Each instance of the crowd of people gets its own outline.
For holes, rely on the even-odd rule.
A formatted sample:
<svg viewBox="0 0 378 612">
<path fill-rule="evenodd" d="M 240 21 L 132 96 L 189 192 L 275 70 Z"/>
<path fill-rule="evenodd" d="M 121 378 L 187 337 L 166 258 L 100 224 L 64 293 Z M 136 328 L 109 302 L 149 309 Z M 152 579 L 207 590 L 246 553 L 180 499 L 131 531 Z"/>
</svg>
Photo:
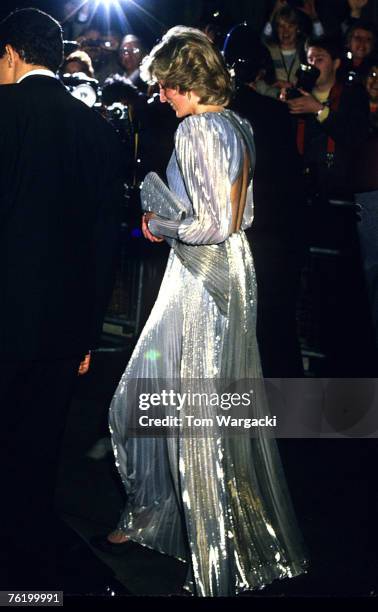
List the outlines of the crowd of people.
<svg viewBox="0 0 378 612">
<path fill-rule="evenodd" d="M 372 226 L 376 221 L 376 69 L 374 27 L 358 20 L 367 0 L 349 1 L 350 20 L 340 24 L 344 44 L 327 26 L 315 2 L 277 2 L 261 39 L 245 22 L 230 29 L 220 51 L 218 31 L 206 23 L 202 30 L 177 25 L 169 30 L 145 57 L 144 44 L 133 34 L 77 27 L 64 60 L 62 30 L 57 20 L 35 8 L 15 11 L 0 23 L 1 185 L 0 201 L 1 241 L 0 391 L 4 425 L 1 434 L 1 481 L 7 494 L 1 509 L 0 557 L 2 589 L 69 588 L 71 560 L 62 561 L 66 532 L 55 514 L 53 499 L 59 446 L 76 378 L 88 370 L 91 350 L 99 347 L 103 320 L 113 281 L 125 182 L 131 183 L 143 203 L 142 233 L 152 244 L 166 241 L 172 247 L 158 297 L 109 406 L 111 434 L 116 463 L 128 500 L 116 529 L 104 537 L 107 552 L 135 542 L 188 562 L 184 590 L 196 596 L 231 596 L 269 586 L 274 580 L 298 576 L 308 571 L 308 557 L 296 518 L 275 440 L 259 422 L 270 416 L 265 384 L 252 391 L 251 415 L 259 421 L 253 438 L 225 434 L 218 419 L 212 436 L 202 420 L 195 436 L 179 422 L 171 424 L 167 436 L 135 431 L 145 380 L 155 390 L 161 379 L 183 391 L 189 379 L 204 387 L 207 398 L 222 391 L 222 381 L 262 381 L 263 377 L 294 378 L 304 375 L 296 328 L 296 303 L 302 263 L 310 243 L 334 246 L 336 228 L 349 255 L 341 311 L 341 348 L 327 373 L 329 377 L 371 375 L 376 367 L 362 333 L 369 317 L 352 295 L 359 292 L 356 221 L 360 218 L 359 234 L 373 314 L 376 303 L 376 243 Z M 75 98 L 75 74 L 79 85 L 92 85 L 99 111 L 111 118 L 109 122 Z M 131 128 L 123 134 L 124 151 L 114 128 L 114 115 L 106 113 L 116 104 Z M 181 416 L 191 418 L 192 405 L 186 393 Z M 202 416 L 214 416 L 213 404 L 205 399 Z M 334 217 L 330 239 L 325 230 L 333 210 L 343 211 Z M 79 24 L 87 21 L 87 3 L 79 6 Z"/>
<path fill-rule="evenodd" d="M 260 37 L 251 23 L 247 34 L 230 22 L 216 28 L 218 16 L 208 23 L 202 22 L 201 27 L 211 39 L 215 39 L 221 51 L 228 46 L 230 36 L 244 39 L 237 52 L 238 58 L 233 54 L 225 59 L 237 71 L 247 62 L 259 63 L 259 69 L 248 82 L 249 87 L 254 88 L 258 93 L 277 99 L 283 99 L 285 90 L 289 89 L 290 97 L 296 94 L 291 91 L 297 85 L 302 86 L 301 64 L 314 65 L 314 59 L 307 54 L 310 47 L 322 48 L 319 41 L 332 39 L 332 60 L 338 60 L 336 79 L 348 87 L 348 91 L 356 90 L 355 85 L 363 84 L 370 102 L 371 124 L 376 123 L 375 112 L 374 88 L 371 84 L 375 77 L 374 67 L 377 62 L 376 25 L 364 18 L 369 4 L 368 0 L 350 0 L 346 3 L 348 10 L 343 20 L 337 26 L 329 14 L 324 13 L 323 2 L 276 0 Z M 137 122 L 148 111 L 155 92 L 140 79 L 139 69 L 143 58 L 147 53 L 147 45 L 136 35 L 98 26 L 88 25 L 89 20 L 82 20 L 75 9 L 76 3 L 66 1 L 65 37 L 76 41 L 76 47 L 66 44 L 67 54 L 60 73 L 82 73 L 97 80 L 106 104 L 121 102 L 131 106 L 131 113 Z M 323 113 L 319 119 L 320 125 L 324 123 L 327 113 Z M 89 6 L 84 4 L 80 11 L 89 11 Z M 315 79 L 307 92 L 311 94 L 315 84 Z M 364 139 L 365 125 L 361 131 L 360 141 Z M 249 75 L 245 74 L 241 78 L 248 79 Z M 310 37 L 313 44 L 306 43 Z M 262 40 L 260 46 L 256 39 Z M 290 103 L 290 111 L 294 112 Z"/>
<path fill-rule="evenodd" d="M 336 249 L 345 244 L 356 271 L 355 286 L 360 286 L 358 259 L 362 256 L 374 328 L 378 329 L 376 276 L 377 260 L 370 227 L 376 227 L 375 210 L 378 189 L 376 160 L 377 126 L 377 68 L 376 25 L 366 18 L 370 9 L 368 0 L 347 0 L 346 9 L 337 22 L 335 14 L 321 2 L 276 0 L 261 33 L 255 31 L 253 24 L 225 24 L 220 16 L 201 22 L 200 27 L 221 51 L 234 76 L 234 95 L 230 105 L 250 121 L 254 129 L 258 154 L 254 180 L 255 202 L 255 221 L 250 234 L 259 280 L 260 301 L 258 326 L 266 375 L 303 375 L 302 362 L 296 332 L 296 305 L 306 247 L 310 244 Z M 115 103 L 125 105 L 130 128 L 125 139 L 126 181 L 136 192 L 131 199 L 134 212 L 139 209 L 139 186 L 147 172 L 152 170 L 163 176 L 172 150 L 174 134 L 179 122 L 159 100 L 158 90 L 140 79 L 140 67 L 148 47 L 136 34 L 105 30 L 80 22 L 72 8 L 64 24 L 66 36 L 76 37 L 76 46 L 66 44 L 67 54 L 60 73 L 97 83 L 97 102 L 105 110 Z M 335 361 L 343 343 L 342 326 L 332 342 L 336 346 Z M 340 290 L 340 307 L 344 309 L 345 287 Z M 328 206 L 330 201 L 345 202 L 337 209 Z M 360 337 L 371 337 L 370 329 L 366 329 Z M 281 305 L 280 317 L 275 306 L 278 300 Z M 283 265 L 288 272 L 283 285 Z M 371 352 L 367 351 L 366 361 L 371 361 Z M 357 201 L 358 208 L 347 207 Z M 275 290 L 270 289 L 273 277 Z M 324 218 L 329 220 L 326 228 Z"/>
</svg>

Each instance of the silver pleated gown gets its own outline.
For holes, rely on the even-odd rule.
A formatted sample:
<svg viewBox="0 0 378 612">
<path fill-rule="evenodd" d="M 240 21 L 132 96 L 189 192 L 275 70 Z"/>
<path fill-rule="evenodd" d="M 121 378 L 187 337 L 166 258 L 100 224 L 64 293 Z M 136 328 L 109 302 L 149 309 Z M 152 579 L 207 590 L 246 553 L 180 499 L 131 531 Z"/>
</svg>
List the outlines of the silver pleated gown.
<svg viewBox="0 0 378 612">
<path fill-rule="evenodd" d="M 252 136 L 251 126 L 229 111 L 190 116 L 181 123 L 176 133 L 175 148 L 167 169 L 169 190 L 179 209 L 185 211 L 184 220 L 156 223 L 155 230 L 173 236 L 172 248 L 158 297 L 113 398 L 110 410 L 110 427 L 117 466 L 126 490 L 127 503 L 118 526 L 135 542 L 188 562 L 188 574 L 185 587 L 197 596 L 230 596 L 245 590 L 261 588 L 276 579 L 295 576 L 306 571 L 306 559 L 275 441 L 261 434 L 258 438 L 209 436 L 154 438 L 128 437 L 128 423 L 132 422 L 137 408 L 128 398 L 136 379 L 172 379 L 176 380 L 225 378 L 237 380 L 262 377 L 256 334 L 256 279 L 250 250 L 243 230 L 251 225 L 253 217 L 252 183 L 249 184 L 242 229 L 231 235 L 231 187 L 242 169 L 245 141 L 234 125 L 236 120 Z M 167 198 L 156 192 L 156 210 L 166 217 Z M 255 416 L 267 413 L 262 397 Z"/>
</svg>

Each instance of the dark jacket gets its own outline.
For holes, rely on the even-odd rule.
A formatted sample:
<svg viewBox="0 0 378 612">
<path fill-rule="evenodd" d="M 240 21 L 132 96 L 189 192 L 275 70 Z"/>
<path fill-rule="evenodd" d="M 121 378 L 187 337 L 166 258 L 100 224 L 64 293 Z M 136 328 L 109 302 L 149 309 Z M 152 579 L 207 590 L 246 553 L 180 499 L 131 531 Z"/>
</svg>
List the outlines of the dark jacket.
<svg viewBox="0 0 378 612">
<path fill-rule="evenodd" d="M 254 202 L 254 219 L 252 230 L 254 240 L 263 240 L 265 244 L 285 244 L 296 249 L 304 237 L 304 198 L 301 162 L 296 146 L 295 132 L 286 105 L 278 101 L 255 92 L 250 87 L 242 85 L 238 90 L 231 107 L 249 120 L 253 128 L 256 151 L 256 163 L 253 182 Z"/>
<path fill-rule="evenodd" d="M 307 115 L 305 121 L 304 157 L 303 161 L 304 167 L 307 171 L 309 196 L 318 193 L 325 198 L 351 198 L 353 193 L 352 177 L 357 151 L 367 139 L 369 128 L 369 104 L 366 92 L 361 85 L 343 86 L 337 110 L 331 110 L 327 119 L 320 124 L 315 115 Z M 328 163 L 327 156 L 328 140 L 329 136 L 335 141 L 335 149 L 332 163 Z"/>
<path fill-rule="evenodd" d="M 118 232 L 118 215 L 123 192 L 122 177 L 122 156 L 117 135 L 109 124 L 93 110 L 71 96 L 59 81 L 46 76 L 29 76 L 19 84 L 0 86 L 0 359 L 19 359 L 36 360 L 48 358 L 57 359 L 81 355 L 97 345 L 107 302 L 110 296 Z"/>
</svg>

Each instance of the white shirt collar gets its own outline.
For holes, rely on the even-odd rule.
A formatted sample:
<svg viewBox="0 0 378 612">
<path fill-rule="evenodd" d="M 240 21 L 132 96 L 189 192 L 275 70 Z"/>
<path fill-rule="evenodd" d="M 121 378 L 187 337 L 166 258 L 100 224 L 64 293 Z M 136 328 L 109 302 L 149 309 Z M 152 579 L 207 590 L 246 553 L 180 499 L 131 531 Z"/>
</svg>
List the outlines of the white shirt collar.
<svg viewBox="0 0 378 612">
<path fill-rule="evenodd" d="M 57 78 L 55 74 L 50 70 L 46 69 L 36 69 L 28 72 L 18 79 L 16 83 L 19 83 L 29 76 L 39 75 L 51 77 L 53 78 Z"/>
</svg>

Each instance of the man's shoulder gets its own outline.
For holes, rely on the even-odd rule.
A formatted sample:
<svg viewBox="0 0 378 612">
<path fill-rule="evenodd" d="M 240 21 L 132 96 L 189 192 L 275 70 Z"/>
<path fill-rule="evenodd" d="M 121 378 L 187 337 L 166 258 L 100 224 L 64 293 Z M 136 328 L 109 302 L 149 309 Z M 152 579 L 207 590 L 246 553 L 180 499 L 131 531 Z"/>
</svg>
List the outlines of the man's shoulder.
<svg viewBox="0 0 378 612">
<path fill-rule="evenodd" d="M 0 122 L 2 131 L 12 127 L 12 118 L 13 118 L 20 114 L 20 109 L 22 109 L 23 100 L 17 85 L 0 85 Z"/>
<path fill-rule="evenodd" d="M 72 118 L 73 121 L 84 128 L 86 127 L 88 131 L 92 131 L 98 136 L 104 135 L 104 138 L 110 138 L 114 137 L 118 140 L 117 134 L 114 129 L 106 119 L 94 108 L 89 107 L 82 101 L 73 96 L 63 87 L 53 91 L 52 96 L 56 96 L 55 100 L 60 102 L 55 106 L 57 114 L 61 113 Z M 52 98 L 45 101 L 50 107 L 53 102 Z"/>
<path fill-rule="evenodd" d="M 110 144 L 112 141 L 115 146 L 120 146 L 120 139 L 115 129 L 108 120 L 103 117 L 99 111 L 93 108 L 90 108 L 83 103 L 77 100 L 74 100 L 78 116 L 86 120 L 88 125 L 92 127 L 96 134 L 101 134 Z"/>
<path fill-rule="evenodd" d="M 70 96 L 68 97 L 73 99 L 69 101 L 70 110 L 66 112 L 71 116 L 73 121 L 79 128 L 83 138 L 90 142 L 91 141 L 96 142 L 96 150 L 104 149 L 107 154 L 116 155 L 122 154 L 122 146 L 120 138 L 115 129 L 108 120 L 103 117 L 100 112 L 93 108 L 89 107 L 79 100 Z"/>
<path fill-rule="evenodd" d="M 0 85 L 0 102 L 9 100 L 10 99 L 20 97 L 20 92 L 18 86 L 15 84 L 8 84 L 6 85 Z"/>
</svg>

